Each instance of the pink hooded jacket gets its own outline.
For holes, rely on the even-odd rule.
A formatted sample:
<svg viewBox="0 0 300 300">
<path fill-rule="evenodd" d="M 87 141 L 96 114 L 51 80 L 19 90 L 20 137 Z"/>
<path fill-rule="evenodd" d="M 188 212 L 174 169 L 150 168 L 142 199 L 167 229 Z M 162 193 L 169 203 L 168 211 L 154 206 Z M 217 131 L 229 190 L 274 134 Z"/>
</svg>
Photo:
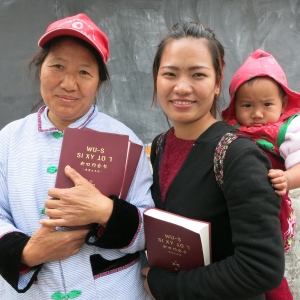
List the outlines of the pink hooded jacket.
<svg viewBox="0 0 300 300">
<path fill-rule="evenodd" d="M 280 118 L 278 122 L 274 124 L 268 124 L 262 127 L 248 127 L 241 124 L 238 129 L 255 140 L 262 139 L 262 138 L 272 143 L 275 147 L 274 151 L 279 154 L 279 147 L 284 140 L 285 132 L 282 128 L 282 125 L 286 122 L 288 118 L 300 112 L 300 93 L 295 92 L 288 88 L 286 77 L 284 71 L 272 55 L 258 48 L 254 53 L 250 55 L 240 68 L 236 72 L 232 78 L 229 89 L 230 97 L 230 104 L 226 109 L 222 111 L 222 119 L 233 126 L 238 125 L 239 123 L 235 115 L 235 106 L 234 99 L 236 92 L 241 85 L 246 82 L 255 77 L 267 76 L 273 79 L 282 86 L 288 97 L 288 102 L 284 113 Z"/>
<path fill-rule="evenodd" d="M 266 141 L 270 143 L 272 147 L 268 149 L 280 155 L 279 147 L 285 140 L 285 134 L 288 126 L 292 120 L 300 110 L 300 93 L 297 93 L 288 88 L 287 84 L 286 75 L 278 63 L 272 55 L 259 49 L 250 55 L 241 67 L 237 70 L 232 79 L 229 87 L 230 97 L 230 103 L 227 109 L 222 112 L 222 116 L 224 121 L 238 128 L 241 132 L 257 141 L 257 142 L 266 146 Z M 246 82 L 255 77 L 260 77 L 267 76 L 273 79 L 282 86 L 288 97 L 288 102 L 284 113 L 276 123 L 272 124 L 271 123 L 261 127 L 248 127 L 238 123 L 235 114 L 235 104 L 234 99 L 236 92 L 241 85 Z M 281 229 L 285 244 L 285 253 L 289 250 L 293 239 L 296 221 L 296 217 L 291 205 L 292 204 L 287 194 L 282 197 L 281 211 L 279 217 L 281 224 Z M 285 170 L 284 163 L 273 155 L 266 153 L 271 161 L 273 168 L 281 169 Z"/>
</svg>

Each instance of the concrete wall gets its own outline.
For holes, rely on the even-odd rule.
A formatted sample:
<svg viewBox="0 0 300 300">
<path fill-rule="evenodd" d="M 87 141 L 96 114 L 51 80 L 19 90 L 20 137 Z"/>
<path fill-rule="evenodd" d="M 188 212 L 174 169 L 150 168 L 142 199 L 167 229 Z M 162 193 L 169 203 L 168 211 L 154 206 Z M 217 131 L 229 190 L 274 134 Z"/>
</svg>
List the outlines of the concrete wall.
<svg viewBox="0 0 300 300">
<path fill-rule="evenodd" d="M 286 255 L 286 275 L 295 300 L 300 300 L 300 189 L 295 189 L 289 193 L 293 203 L 293 207 L 296 213 L 297 219 L 296 235 L 290 251 Z"/>
</svg>

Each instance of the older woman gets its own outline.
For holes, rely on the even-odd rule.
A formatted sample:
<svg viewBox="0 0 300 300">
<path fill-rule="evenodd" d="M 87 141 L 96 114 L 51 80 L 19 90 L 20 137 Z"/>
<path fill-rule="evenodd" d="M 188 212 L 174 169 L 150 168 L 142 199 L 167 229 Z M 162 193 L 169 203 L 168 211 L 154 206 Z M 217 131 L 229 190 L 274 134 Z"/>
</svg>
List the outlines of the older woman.
<svg viewBox="0 0 300 300">
<path fill-rule="evenodd" d="M 113 196 L 109 198 L 105 196 L 71 167 L 66 168 L 65 173 L 73 180 L 75 187 L 70 189 L 61 189 L 53 188 L 56 177 L 55 168 L 58 164 L 64 129 L 68 127 L 77 128 L 90 128 L 95 130 L 129 135 L 131 142 L 142 143 L 131 130 L 121 123 L 100 112 L 94 104 L 95 98 L 101 85 L 110 78 L 105 64 L 109 56 L 108 38 L 84 13 L 53 22 L 39 41 L 40 52 L 36 54 L 31 63 L 36 67 L 40 82 L 41 95 L 45 104 L 37 113 L 8 124 L 0 133 L 1 144 L 0 153 L 0 273 L 5 280 L 3 287 L 4 299 L 147 299 L 148 297 L 142 286 L 142 278 L 140 271 L 146 258 L 141 250 L 145 248 L 144 239 L 142 213 L 145 208 L 153 205 L 150 190 L 152 178 L 145 153 L 141 154 L 136 173 L 125 201 Z M 79 230 L 56 230 L 60 225 L 81 226 Z M 92 223 L 96 225 L 89 229 L 86 225 Z"/>
</svg>

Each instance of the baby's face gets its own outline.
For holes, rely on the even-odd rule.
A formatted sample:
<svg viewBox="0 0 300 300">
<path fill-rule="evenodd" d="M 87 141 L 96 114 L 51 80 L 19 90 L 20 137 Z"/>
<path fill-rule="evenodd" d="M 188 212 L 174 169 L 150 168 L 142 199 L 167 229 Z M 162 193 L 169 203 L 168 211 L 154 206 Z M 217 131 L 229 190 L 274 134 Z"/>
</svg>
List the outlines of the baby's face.
<svg viewBox="0 0 300 300">
<path fill-rule="evenodd" d="M 255 127 L 260 127 L 270 123 L 276 123 L 284 111 L 287 101 L 284 101 L 281 96 L 279 90 L 277 83 L 272 79 L 268 77 L 260 77 L 250 83 L 246 82 L 240 86 L 236 93 L 235 100 L 235 105 L 236 117 L 239 123 L 248 127 L 254 126 Z"/>
</svg>

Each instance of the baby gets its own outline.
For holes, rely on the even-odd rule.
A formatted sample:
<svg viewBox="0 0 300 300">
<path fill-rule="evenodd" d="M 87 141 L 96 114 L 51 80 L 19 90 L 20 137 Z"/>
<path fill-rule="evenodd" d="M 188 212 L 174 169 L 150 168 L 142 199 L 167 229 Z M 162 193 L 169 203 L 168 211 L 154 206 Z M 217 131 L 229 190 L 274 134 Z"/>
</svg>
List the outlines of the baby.
<svg viewBox="0 0 300 300">
<path fill-rule="evenodd" d="M 238 129 L 246 135 L 254 139 L 266 153 L 270 159 L 273 167 L 268 174 L 275 189 L 275 192 L 282 197 L 281 212 L 280 214 L 281 228 L 285 244 L 285 253 L 289 250 L 294 236 L 294 232 L 296 221 L 294 212 L 291 205 L 291 201 L 288 196 L 288 191 L 300 187 L 300 117 L 298 117 L 300 110 L 300 94 L 295 92 L 288 88 L 285 73 L 272 55 L 259 49 L 254 52 L 235 73 L 231 81 L 229 89 L 231 100 L 228 108 L 221 113 L 224 120 Z M 266 294 L 266 300 L 277 299 L 293 299 L 285 278 L 281 285 L 276 289 Z"/>
</svg>

